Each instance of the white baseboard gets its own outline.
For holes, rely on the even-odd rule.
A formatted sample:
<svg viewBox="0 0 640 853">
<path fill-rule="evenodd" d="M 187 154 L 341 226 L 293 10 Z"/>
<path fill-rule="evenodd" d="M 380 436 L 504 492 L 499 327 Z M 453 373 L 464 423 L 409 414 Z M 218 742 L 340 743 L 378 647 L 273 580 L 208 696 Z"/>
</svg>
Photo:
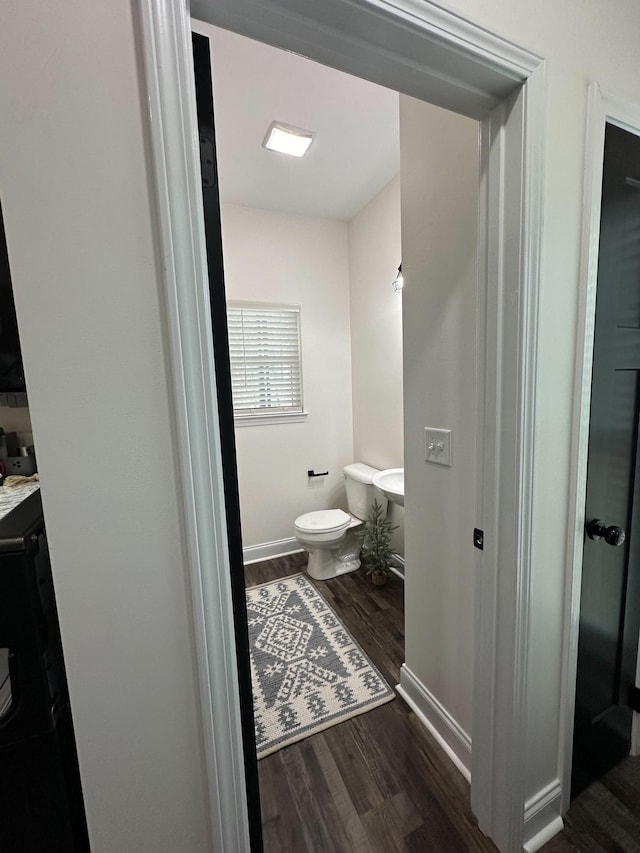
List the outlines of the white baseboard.
<svg viewBox="0 0 640 853">
<path fill-rule="evenodd" d="M 392 562 L 389 567 L 390 571 L 400 578 L 404 581 L 405 577 L 405 561 L 404 557 L 397 553 L 394 553 L 392 557 Z"/>
<path fill-rule="evenodd" d="M 389 565 L 389 571 L 395 575 L 403 581 L 405 580 L 404 575 L 401 570 L 401 569 L 393 565 Z"/>
<path fill-rule="evenodd" d="M 524 816 L 524 853 L 535 853 L 559 832 L 563 830 L 564 824 L 561 815 L 562 787 L 559 779 L 555 779 L 537 793 L 525 803 Z"/>
<path fill-rule="evenodd" d="M 401 682 L 396 688 L 397 692 L 407 703 L 434 737 L 457 768 L 466 779 L 470 782 L 471 752 L 471 739 L 444 707 L 430 692 L 403 662 L 401 669 Z"/>
<path fill-rule="evenodd" d="M 278 557 L 285 556 L 290 554 L 299 552 L 303 550 L 298 542 L 295 538 L 286 539 L 269 542 L 243 548 L 243 561 L 244 565 Z"/>
</svg>

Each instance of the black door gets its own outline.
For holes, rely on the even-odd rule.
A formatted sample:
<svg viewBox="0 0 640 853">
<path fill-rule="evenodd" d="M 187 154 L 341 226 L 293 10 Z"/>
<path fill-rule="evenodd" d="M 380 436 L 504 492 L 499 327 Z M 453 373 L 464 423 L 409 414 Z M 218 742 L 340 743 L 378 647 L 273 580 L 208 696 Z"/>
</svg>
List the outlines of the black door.
<svg viewBox="0 0 640 853">
<path fill-rule="evenodd" d="M 640 527 L 637 516 L 640 511 L 640 500 L 635 500 L 640 481 L 637 475 L 640 357 L 640 138 L 610 124 L 606 125 L 589 446 L 585 536 L 578 657 L 572 791 L 574 795 L 629 754 L 632 717 L 630 689 L 634 683 L 640 623 Z"/>
<path fill-rule="evenodd" d="M 213 99 L 209 40 L 204 36 L 193 33 L 192 37 L 196 90 L 209 287 L 213 330 L 215 368 L 219 414 L 228 542 L 230 555 L 232 595 L 237 652 L 243 739 L 251 844 L 254 853 L 262 850 L 261 820 L 253 713 L 241 530 L 227 325 L 214 120 Z"/>
</svg>

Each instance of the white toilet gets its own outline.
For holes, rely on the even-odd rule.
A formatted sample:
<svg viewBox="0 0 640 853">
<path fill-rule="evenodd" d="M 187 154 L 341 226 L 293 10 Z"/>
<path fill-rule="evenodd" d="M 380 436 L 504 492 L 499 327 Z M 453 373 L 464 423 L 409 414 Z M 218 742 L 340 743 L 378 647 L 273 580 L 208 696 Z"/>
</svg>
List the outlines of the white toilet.
<svg viewBox="0 0 640 853">
<path fill-rule="evenodd" d="M 360 565 L 358 529 L 366 518 L 369 508 L 376 499 L 386 512 L 387 500 L 373 485 L 372 477 L 379 470 L 361 463 L 353 463 L 344 468 L 347 499 L 349 514 L 340 509 L 321 510 L 300 515 L 294 522 L 296 540 L 309 554 L 307 570 L 309 575 L 316 580 L 326 580 L 357 569 Z"/>
</svg>

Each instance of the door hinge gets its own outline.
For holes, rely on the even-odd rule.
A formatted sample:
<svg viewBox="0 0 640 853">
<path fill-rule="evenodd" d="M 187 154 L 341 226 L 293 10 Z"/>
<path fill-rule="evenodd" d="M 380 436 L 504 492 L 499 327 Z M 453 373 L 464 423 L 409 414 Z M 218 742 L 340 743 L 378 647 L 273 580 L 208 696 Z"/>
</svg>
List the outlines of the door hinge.
<svg viewBox="0 0 640 853">
<path fill-rule="evenodd" d="M 473 535 L 473 541 L 474 547 L 480 550 L 483 550 L 484 542 L 484 531 L 478 528 L 474 528 Z"/>
<path fill-rule="evenodd" d="M 200 134 L 200 153 L 202 182 L 204 187 L 207 188 L 214 186 L 216 178 L 215 155 L 212 142 L 204 136 Z"/>
<path fill-rule="evenodd" d="M 634 711 L 640 713 L 640 687 L 633 685 L 629 686 L 628 700 L 629 704 Z"/>
</svg>

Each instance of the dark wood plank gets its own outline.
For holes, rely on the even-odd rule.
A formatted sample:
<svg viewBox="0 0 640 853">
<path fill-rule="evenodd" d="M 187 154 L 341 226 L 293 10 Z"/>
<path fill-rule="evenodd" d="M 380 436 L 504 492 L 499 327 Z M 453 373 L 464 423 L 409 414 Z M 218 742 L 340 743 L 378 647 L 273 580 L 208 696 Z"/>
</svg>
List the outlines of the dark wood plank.
<svg viewBox="0 0 640 853">
<path fill-rule="evenodd" d="M 306 556 L 302 551 L 300 553 L 289 555 L 271 560 L 254 563 L 245 566 L 245 583 L 247 587 L 251 587 L 297 573 L 303 571 L 307 563 Z"/>
<path fill-rule="evenodd" d="M 351 799 L 358 814 L 363 814 L 381 803 L 384 798 L 384 794 L 376 780 L 377 772 L 369 761 L 368 756 L 363 753 L 359 741 L 355 735 L 354 722 L 350 720 L 324 732 L 325 740 Z"/>
<path fill-rule="evenodd" d="M 626 759 L 574 799 L 564 819 L 565 830 L 543 847 L 544 853 L 572 853 L 576 851 L 583 853 L 640 853 L 640 757 Z"/>
<path fill-rule="evenodd" d="M 360 718 L 360 722 L 369 729 L 380 753 L 384 755 L 392 775 L 401 788 L 419 808 L 425 825 L 434 840 L 434 849 L 450 850 L 495 850 L 494 845 L 478 830 L 476 821 L 469 807 L 469 786 L 408 707 L 399 701 L 382 707 L 374 718 L 372 711 L 367 720 Z M 420 830 L 416 837 L 424 837 L 425 830 Z M 435 842 L 439 839 L 439 844 L 447 846 L 436 847 Z"/>
<path fill-rule="evenodd" d="M 263 841 L 265 851 L 290 850 L 306 850 L 307 841 L 300 821 L 297 817 L 292 794 L 282 764 L 280 755 L 277 753 L 269 757 L 271 760 L 258 761 L 260 796 L 263 826 Z M 296 819 L 292 821 L 291 814 L 296 815 Z"/>
<path fill-rule="evenodd" d="M 608 792 L 604 786 L 597 782 L 585 791 L 584 796 L 574 803 L 572 818 L 581 828 L 583 839 L 585 835 L 592 837 L 604 850 L 629 851 L 640 851 L 640 824 L 619 801 Z"/>
<path fill-rule="evenodd" d="M 422 817 L 404 791 L 402 791 L 393 797 L 384 801 L 379 806 L 363 815 L 362 819 L 372 843 L 376 845 L 373 849 L 382 850 L 405 851 L 409 849 L 405 842 L 406 836 L 414 830 L 423 826 Z"/>
<path fill-rule="evenodd" d="M 363 853 L 374 850 L 369 841 L 361 819 L 349 794 L 346 784 L 322 733 L 310 739 L 315 755 L 326 781 L 334 807 L 333 816 L 341 823 L 349 845 L 349 849 Z"/>
<path fill-rule="evenodd" d="M 306 849 L 320 853 L 332 853 L 336 850 L 349 850 L 349 844 L 344 828 L 336 816 L 336 810 L 331 791 L 321 770 L 309 738 L 281 750 L 282 764 L 289 783 L 296 812 L 306 838 Z"/>
<path fill-rule="evenodd" d="M 640 756 L 624 761 L 605 776 L 601 782 L 616 798 L 628 808 L 631 813 L 636 815 L 640 818 Z"/>
<path fill-rule="evenodd" d="M 326 849 L 338 853 L 376 853 L 380 851 L 495 851 L 495 847 L 478 829 L 469 805 L 469 786 L 403 700 L 396 700 L 341 723 L 259 761 L 267 853 L 315 853 Z M 375 587 L 361 570 L 315 585 L 390 684 L 396 685 L 404 655 L 404 584 L 393 575 L 385 587 Z M 301 553 L 245 566 L 246 586 L 254 586 L 305 570 L 306 554 Z M 297 825 L 287 833 L 286 823 Z"/>
</svg>

